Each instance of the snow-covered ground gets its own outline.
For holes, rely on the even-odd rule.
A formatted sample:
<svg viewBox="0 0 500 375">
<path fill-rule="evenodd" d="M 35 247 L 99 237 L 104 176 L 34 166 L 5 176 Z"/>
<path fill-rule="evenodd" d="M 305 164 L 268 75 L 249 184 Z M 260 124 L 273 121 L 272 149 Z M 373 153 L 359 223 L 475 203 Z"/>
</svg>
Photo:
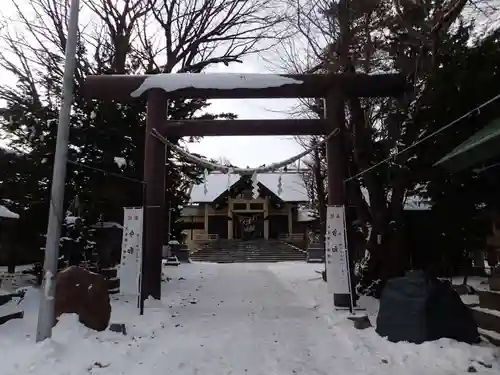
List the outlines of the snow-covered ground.
<svg viewBox="0 0 500 375">
<path fill-rule="evenodd" d="M 30 269 L 33 265 L 29 265 L 25 266 L 16 266 L 16 272 L 10 275 L 7 271 L 7 267 L 0 267 L 0 294 L 12 292 L 16 290 L 21 287 L 35 284 L 36 279 L 33 275 L 22 272 Z"/>
<path fill-rule="evenodd" d="M 378 336 L 373 328 L 358 331 L 345 318 L 347 313 L 333 310 L 331 297 L 317 272 L 322 266 L 298 263 L 258 264 L 214 264 L 192 263 L 165 270 L 172 279 L 164 285 L 164 296 L 162 302 L 148 303 L 144 317 L 140 317 L 133 301 L 117 300 L 113 302 L 112 322 L 126 323 L 128 331 L 126 336 L 111 332 L 92 332 L 78 324 L 75 316 L 65 316 L 54 329 L 53 338 L 37 345 L 34 340 L 38 291 L 30 288 L 21 306 L 27 312 L 24 320 L 11 321 L 0 327 L 0 375 L 68 375 L 91 374 L 101 375 L 138 374 L 206 375 L 245 374 L 253 375 L 334 374 L 342 375 L 369 374 L 457 374 L 475 371 L 482 374 L 497 374 L 500 369 L 498 349 L 485 345 L 473 346 L 444 339 L 419 345 L 404 343 L 391 343 Z M 371 299 L 362 299 L 362 304 L 366 306 L 371 317 L 376 316 L 377 302 Z"/>
</svg>

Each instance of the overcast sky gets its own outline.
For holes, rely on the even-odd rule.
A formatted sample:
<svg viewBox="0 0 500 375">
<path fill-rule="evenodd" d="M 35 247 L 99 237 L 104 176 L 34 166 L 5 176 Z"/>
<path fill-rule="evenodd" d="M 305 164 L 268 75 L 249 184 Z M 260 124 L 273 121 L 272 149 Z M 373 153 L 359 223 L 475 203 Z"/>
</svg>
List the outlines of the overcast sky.
<svg viewBox="0 0 500 375">
<path fill-rule="evenodd" d="M 239 137 L 205 137 L 200 143 L 190 146 L 190 150 L 212 158 L 226 157 L 235 165 L 243 167 L 250 166 L 250 167 L 268 164 L 286 159 L 303 150 L 291 136 L 272 137 L 268 136 L 243 136 Z M 232 112 L 237 114 L 239 119 L 265 119 L 288 118 L 290 112 L 297 104 L 295 100 L 285 99 L 239 99 L 235 100 L 214 100 L 210 110 L 214 113 L 221 112 Z M 208 70 L 210 72 L 255 73 L 270 73 L 262 59 L 257 56 L 250 56 L 245 59 L 243 64 L 234 64 L 227 67 L 222 65 Z"/>
</svg>

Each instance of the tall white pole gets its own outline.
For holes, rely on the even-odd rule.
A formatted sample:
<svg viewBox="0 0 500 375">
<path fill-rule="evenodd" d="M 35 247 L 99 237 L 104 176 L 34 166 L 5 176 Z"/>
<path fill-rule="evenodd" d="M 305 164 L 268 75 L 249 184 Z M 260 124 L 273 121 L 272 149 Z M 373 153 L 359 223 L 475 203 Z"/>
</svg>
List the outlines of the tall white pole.
<svg viewBox="0 0 500 375">
<path fill-rule="evenodd" d="M 76 54 L 78 30 L 79 0 L 71 0 L 65 55 L 65 65 L 62 92 L 62 101 L 59 114 L 57 135 L 50 202 L 49 217 L 45 251 L 43 283 L 39 310 L 36 341 L 42 341 L 51 336 L 54 320 L 55 278 L 57 271 L 60 235 L 63 213 L 64 192 L 66 175 L 70 115 L 73 92 L 73 81 L 76 59 Z"/>
</svg>

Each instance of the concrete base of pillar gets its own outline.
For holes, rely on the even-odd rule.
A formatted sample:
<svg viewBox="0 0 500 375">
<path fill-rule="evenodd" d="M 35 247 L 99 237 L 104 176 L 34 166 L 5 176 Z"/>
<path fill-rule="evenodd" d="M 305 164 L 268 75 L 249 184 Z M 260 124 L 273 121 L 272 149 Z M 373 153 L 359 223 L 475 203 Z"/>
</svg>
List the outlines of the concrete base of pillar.
<svg viewBox="0 0 500 375">
<path fill-rule="evenodd" d="M 334 306 L 338 308 L 349 308 L 351 305 L 350 298 L 350 294 L 335 294 L 334 292 L 333 298 L 334 302 Z"/>
</svg>

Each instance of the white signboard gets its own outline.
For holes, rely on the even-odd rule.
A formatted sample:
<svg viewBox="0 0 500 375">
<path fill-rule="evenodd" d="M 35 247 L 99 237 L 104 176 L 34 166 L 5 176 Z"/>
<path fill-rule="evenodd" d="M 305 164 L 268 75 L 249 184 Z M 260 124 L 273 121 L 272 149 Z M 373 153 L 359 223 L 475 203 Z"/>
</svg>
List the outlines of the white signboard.
<svg viewBox="0 0 500 375">
<path fill-rule="evenodd" d="M 126 295 L 131 295 L 138 296 L 140 293 L 140 285 L 142 258 L 143 243 L 143 208 L 124 208 L 124 218 L 122 244 L 121 262 L 119 270 L 120 288 L 120 293 Z"/>
<path fill-rule="evenodd" d="M 345 210 L 344 206 L 327 206 L 327 218 L 325 240 L 325 256 L 328 288 L 331 293 L 340 294 L 350 294 L 347 247 L 346 232 Z"/>
</svg>

